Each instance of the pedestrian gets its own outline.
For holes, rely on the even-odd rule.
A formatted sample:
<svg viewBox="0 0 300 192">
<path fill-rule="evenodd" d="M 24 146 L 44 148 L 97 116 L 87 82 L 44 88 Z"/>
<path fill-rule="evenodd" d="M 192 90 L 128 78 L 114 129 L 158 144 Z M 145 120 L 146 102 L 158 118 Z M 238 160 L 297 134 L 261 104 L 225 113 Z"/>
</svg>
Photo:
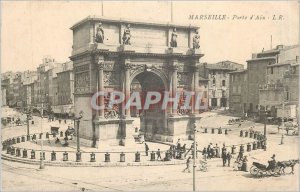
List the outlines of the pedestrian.
<svg viewBox="0 0 300 192">
<path fill-rule="evenodd" d="M 177 150 L 180 150 L 181 148 L 180 138 L 179 140 L 178 138 L 177 146 Z"/>
<path fill-rule="evenodd" d="M 219 158 L 220 158 L 220 150 L 217 144 L 216 145 L 215 150 L 216 148 L 216 157 Z"/>
<path fill-rule="evenodd" d="M 225 150 L 223 153 L 222 151 L 222 155 L 223 167 L 226 165 L 227 155 Z"/>
<path fill-rule="evenodd" d="M 187 169 L 190 174 L 190 165 L 191 157 L 190 155 L 186 161 L 186 168 L 181 172 L 185 172 Z"/>
<path fill-rule="evenodd" d="M 207 158 L 210 159 L 211 159 L 211 150 L 210 145 L 208 145 L 207 150 Z"/>
<path fill-rule="evenodd" d="M 148 155 L 149 148 L 146 142 L 145 145 L 145 151 L 147 157 Z"/>
<path fill-rule="evenodd" d="M 186 151 L 186 144 L 184 144 L 181 149 L 183 152 L 184 154 Z"/>
<path fill-rule="evenodd" d="M 207 150 L 205 146 L 202 152 L 203 157 L 206 162 L 207 159 Z"/>
<path fill-rule="evenodd" d="M 156 151 L 157 156 L 157 160 L 160 159 L 161 161 L 161 153 L 159 148 L 157 152 Z"/>
<path fill-rule="evenodd" d="M 230 163 L 232 156 L 230 152 L 229 153 L 228 151 L 227 156 L 228 167 L 230 167 Z"/>
<path fill-rule="evenodd" d="M 215 149 L 213 148 L 211 148 L 211 157 L 214 158 L 215 156 Z"/>
<path fill-rule="evenodd" d="M 238 162 L 243 160 L 243 152 L 241 150 L 238 155 L 237 160 Z"/>
</svg>

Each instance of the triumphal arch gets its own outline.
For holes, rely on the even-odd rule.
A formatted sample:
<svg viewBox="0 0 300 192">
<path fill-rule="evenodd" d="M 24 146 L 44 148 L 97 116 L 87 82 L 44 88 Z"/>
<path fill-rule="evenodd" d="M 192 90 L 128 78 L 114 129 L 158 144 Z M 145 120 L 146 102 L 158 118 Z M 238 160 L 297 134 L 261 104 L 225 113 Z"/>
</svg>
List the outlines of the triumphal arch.
<svg viewBox="0 0 300 192">
<path fill-rule="evenodd" d="M 185 98 L 185 92 L 189 91 L 195 93 L 199 92 L 199 71 L 198 66 L 203 55 L 200 51 L 199 37 L 199 28 L 194 26 L 165 23 L 142 22 L 122 19 L 112 19 L 93 16 L 89 16 L 72 26 L 73 34 L 73 49 L 71 59 L 74 63 L 75 99 L 75 114 L 82 110 L 84 114 L 80 122 L 80 134 L 81 141 L 93 146 L 97 145 L 102 142 L 117 143 L 121 140 L 126 141 L 133 139 L 132 135 L 134 131 L 132 117 L 140 117 L 140 123 L 139 132 L 145 135 L 146 139 L 172 142 L 178 138 L 187 138 L 193 136 L 193 123 L 200 120 L 199 116 L 200 110 L 195 108 L 192 103 L 196 103 L 196 97 L 192 97 L 190 110 L 180 108 Z M 141 103 L 145 102 L 146 95 L 149 91 L 158 92 L 163 95 L 169 93 L 171 97 L 178 93 L 180 98 L 177 107 L 169 103 L 166 109 L 162 109 L 162 101 L 157 102 L 147 109 L 134 107 L 125 107 L 128 100 L 134 91 L 141 95 Z M 115 91 L 125 93 L 124 102 L 108 107 L 111 95 Z M 105 92 L 109 94 L 97 96 L 97 105 L 106 107 L 97 110 L 91 106 L 92 96 L 99 92 Z M 202 99 L 200 103 L 206 102 Z"/>
</svg>

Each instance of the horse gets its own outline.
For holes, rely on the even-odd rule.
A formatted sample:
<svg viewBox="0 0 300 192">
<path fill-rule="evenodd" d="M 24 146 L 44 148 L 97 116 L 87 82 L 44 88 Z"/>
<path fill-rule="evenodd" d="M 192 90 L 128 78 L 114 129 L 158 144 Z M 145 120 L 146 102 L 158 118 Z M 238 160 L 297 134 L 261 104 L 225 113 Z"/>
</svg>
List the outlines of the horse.
<svg viewBox="0 0 300 192">
<path fill-rule="evenodd" d="M 299 159 L 295 160 L 283 161 L 281 161 L 276 164 L 280 167 L 282 173 L 285 174 L 285 168 L 287 167 L 291 167 L 292 169 L 291 173 L 294 174 L 294 166 L 298 163 L 299 165 Z"/>
</svg>

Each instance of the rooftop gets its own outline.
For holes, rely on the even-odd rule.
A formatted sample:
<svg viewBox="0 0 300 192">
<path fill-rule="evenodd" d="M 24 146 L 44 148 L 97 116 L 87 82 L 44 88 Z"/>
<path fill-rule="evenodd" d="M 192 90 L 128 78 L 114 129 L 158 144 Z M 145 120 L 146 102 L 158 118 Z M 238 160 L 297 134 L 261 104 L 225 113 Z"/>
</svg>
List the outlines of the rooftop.
<svg viewBox="0 0 300 192">
<path fill-rule="evenodd" d="M 207 64 L 206 67 L 207 69 L 211 69 L 228 70 L 232 70 L 243 69 L 244 67 L 244 65 L 234 62 L 227 60 L 226 61 L 222 61 L 212 64 Z"/>
<path fill-rule="evenodd" d="M 74 24 L 70 29 L 73 30 L 78 27 L 82 24 L 89 21 L 102 21 L 114 23 L 127 23 L 139 25 L 157 26 L 166 27 L 186 28 L 197 29 L 200 27 L 190 25 L 182 24 L 171 22 L 167 22 L 149 21 L 150 20 L 144 21 L 136 19 L 132 20 L 134 19 L 116 18 L 109 18 L 102 16 L 91 15 Z"/>
</svg>

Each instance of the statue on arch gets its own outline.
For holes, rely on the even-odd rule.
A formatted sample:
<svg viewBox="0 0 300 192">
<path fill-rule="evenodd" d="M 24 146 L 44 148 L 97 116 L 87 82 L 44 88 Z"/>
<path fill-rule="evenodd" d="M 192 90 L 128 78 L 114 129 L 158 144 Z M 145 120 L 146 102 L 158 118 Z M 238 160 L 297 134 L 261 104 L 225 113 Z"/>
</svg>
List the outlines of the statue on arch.
<svg viewBox="0 0 300 192">
<path fill-rule="evenodd" d="M 97 30 L 96 28 L 96 33 L 95 42 L 98 43 L 103 43 L 104 41 L 104 32 L 101 21 L 98 25 Z"/>
<path fill-rule="evenodd" d="M 176 28 L 173 28 L 173 33 L 172 31 L 170 46 L 173 47 L 177 47 L 177 35 L 178 37 L 176 30 Z"/>
<path fill-rule="evenodd" d="M 130 24 L 128 24 L 124 30 L 123 37 L 122 36 L 123 44 L 124 45 L 131 45 L 130 40 L 131 36 L 130 29 Z"/>
<path fill-rule="evenodd" d="M 197 29 L 196 33 L 193 38 L 193 49 L 199 49 L 200 47 L 200 37 L 199 32 Z"/>
</svg>

